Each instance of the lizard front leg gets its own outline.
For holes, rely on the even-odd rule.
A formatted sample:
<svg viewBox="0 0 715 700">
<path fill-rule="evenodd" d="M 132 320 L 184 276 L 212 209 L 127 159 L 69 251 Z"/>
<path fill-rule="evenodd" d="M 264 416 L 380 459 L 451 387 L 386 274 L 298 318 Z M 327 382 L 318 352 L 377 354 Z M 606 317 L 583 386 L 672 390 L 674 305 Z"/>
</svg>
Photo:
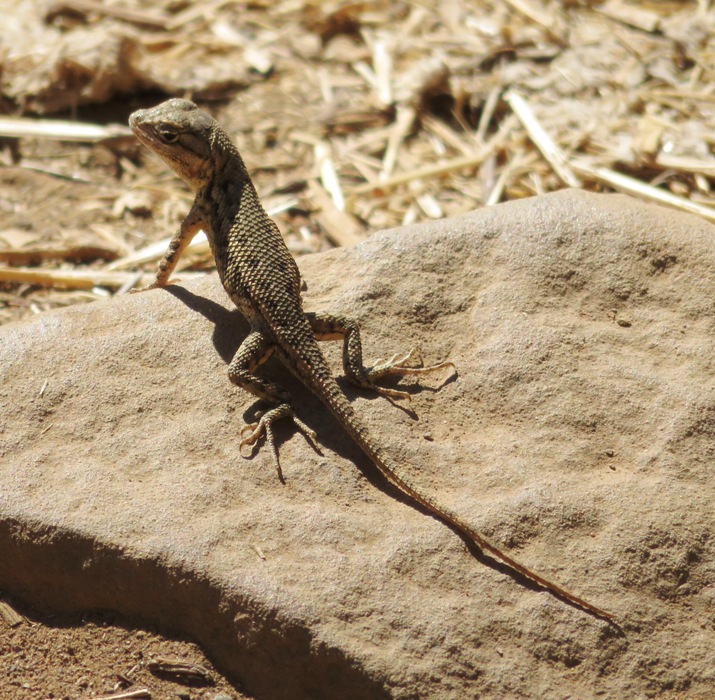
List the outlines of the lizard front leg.
<svg viewBox="0 0 715 700">
<path fill-rule="evenodd" d="M 271 449 L 280 482 L 285 483 L 272 428 L 273 422 L 289 416 L 317 452 L 316 433 L 306 425 L 296 416 L 287 392 L 279 385 L 261 378 L 254 371 L 274 353 L 274 345 L 260 331 L 252 331 L 241 344 L 228 368 L 228 375 L 232 382 L 273 407 L 260 414 L 256 422 L 245 425 L 241 431 L 240 449 L 247 445 L 252 446 L 263 436 Z"/>
<path fill-rule="evenodd" d="M 183 221 L 178 231 L 174 234 L 164 255 L 159 263 L 154 283 L 140 289 L 131 290 L 135 293 L 146 291 L 166 286 L 183 252 L 193 239 L 196 234 L 203 228 L 206 219 L 202 208 L 195 202 L 189 213 Z"/>
<path fill-rule="evenodd" d="M 367 367 L 363 364 L 362 347 L 359 325 L 351 319 L 342 316 L 312 313 L 305 314 L 317 340 L 343 340 L 343 365 L 346 376 L 352 383 L 393 399 L 411 399 L 408 392 L 382 387 L 376 384 L 376 380 L 389 376 L 401 376 L 429 373 L 450 367 L 454 370 L 454 364 L 448 361 L 426 367 L 422 365 L 422 359 L 419 349 L 415 348 L 404 354 L 396 354 L 388 360 L 378 360 L 374 365 Z"/>
</svg>

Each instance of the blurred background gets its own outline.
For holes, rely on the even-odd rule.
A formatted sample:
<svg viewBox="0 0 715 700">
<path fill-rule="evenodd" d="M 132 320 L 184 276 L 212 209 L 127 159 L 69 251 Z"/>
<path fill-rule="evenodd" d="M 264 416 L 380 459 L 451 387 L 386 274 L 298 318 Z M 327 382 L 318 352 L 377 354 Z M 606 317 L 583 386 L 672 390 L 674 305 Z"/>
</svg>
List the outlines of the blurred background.
<svg viewBox="0 0 715 700">
<path fill-rule="evenodd" d="M 165 243 L 188 209 L 192 197 L 181 183 L 135 141 L 125 124 L 129 113 L 176 95 L 193 99 L 217 118 L 238 144 L 265 204 L 295 255 L 358 242 L 375 230 L 466 213 L 480 207 L 571 186 L 630 192 L 711 218 L 715 97 L 712 87 L 714 13 L 709 2 L 539 1 L 469 2 L 454 0 L 409 2 L 213 1 L 69 0 L 54 2 L 0 0 L 0 80 L 0 322 L 12 321 L 42 310 L 121 293 L 154 268 Z M 207 248 L 199 240 L 181 265 L 198 271 L 212 268 Z"/>
</svg>

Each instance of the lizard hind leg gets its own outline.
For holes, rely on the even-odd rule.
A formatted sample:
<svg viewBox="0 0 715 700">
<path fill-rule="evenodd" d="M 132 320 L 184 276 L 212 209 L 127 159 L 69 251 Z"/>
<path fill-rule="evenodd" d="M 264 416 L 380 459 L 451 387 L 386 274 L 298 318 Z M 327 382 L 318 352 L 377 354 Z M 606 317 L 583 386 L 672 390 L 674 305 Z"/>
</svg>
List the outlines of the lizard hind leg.
<svg viewBox="0 0 715 700">
<path fill-rule="evenodd" d="M 375 381 L 390 376 L 402 377 L 408 375 L 426 374 L 448 368 L 455 370 L 454 363 L 447 361 L 428 366 L 424 366 L 420 351 L 417 347 L 404 354 L 396 354 L 387 360 L 378 360 L 374 365 L 367 367 L 363 364 L 362 347 L 359 325 L 354 321 L 341 316 L 307 313 L 306 315 L 317 340 L 343 340 L 343 365 L 346 376 L 351 382 L 363 388 L 369 389 L 389 398 L 411 400 L 409 392 L 379 386 Z"/>
<path fill-rule="evenodd" d="M 283 475 L 272 426 L 274 422 L 285 417 L 291 417 L 294 423 L 303 434 L 314 449 L 319 453 L 316 433 L 297 417 L 292 407 L 286 402 L 259 415 L 256 422 L 244 425 L 241 431 L 241 441 L 238 445 L 242 455 L 244 446 L 254 446 L 263 436 L 271 451 L 280 482 L 285 483 L 285 479 Z"/>
<path fill-rule="evenodd" d="M 241 431 L 241 441 L 239 446 L 242 456 L 244 446 L 255 446 L 263 437 L 270 448 L 280 481 L 285 484 L 272 426 L 274 422 L 289 416 L 314 449 L 318 451 L 316 434 L 296 416 L 293 408 L 290 404 L 287 392 L 277 384 L 266 380 L 256 375 L 254 371 L 272 355 L 274 348 L 270 341 L 259 331 L 253 331 L 248 335 L 239 348 L 229 366 L 228 373 L 232 382 L 270 405 L 269 409 L 259 414 L 255 422 L 244 425 Z"/>
</svg>

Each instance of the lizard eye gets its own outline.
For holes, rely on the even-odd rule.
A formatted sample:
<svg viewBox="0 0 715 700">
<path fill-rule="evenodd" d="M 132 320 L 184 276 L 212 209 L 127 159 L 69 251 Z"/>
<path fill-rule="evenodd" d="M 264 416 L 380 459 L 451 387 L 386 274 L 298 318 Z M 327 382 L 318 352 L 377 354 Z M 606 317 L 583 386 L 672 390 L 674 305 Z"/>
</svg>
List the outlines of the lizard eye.
<svg viewBox="0 0 715 700">
<path fill-rule="evenodd" d="M 166 123 L 158 124 L 157 132 L 161 139 L 166 143 L 173 143 L 177 140 L 179 136 L 179 132 L 175 127 L 170 124 Z"/>
</svg>

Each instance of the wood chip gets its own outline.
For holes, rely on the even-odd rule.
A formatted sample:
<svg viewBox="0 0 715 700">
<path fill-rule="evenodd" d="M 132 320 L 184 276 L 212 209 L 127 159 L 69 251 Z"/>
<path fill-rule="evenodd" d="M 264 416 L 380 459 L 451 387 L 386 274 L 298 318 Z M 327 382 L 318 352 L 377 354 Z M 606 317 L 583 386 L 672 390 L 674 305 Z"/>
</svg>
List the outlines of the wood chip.
<svg viewBox="0 0 715 700">
<path fill-rule="evenodd" d="M 0 600 L 0 619 L 2 619 L 7 626 L 16 627 L 26 620 L 25 618 L 14 610 L 10 604 L 5 600 Z"/>
<path fill-rule="evenodd" d="M 146 666 L 154 675 L 166 675 L 178 677 L 195 682 L 198 681 L 205 684 L 212 684 L 212 678 L 210 673 L 205 667 L 178 659 L 162 657 L 156 657 L 146 662 Z"/>
<path fill-rule="evenodd" d="M 128 137 L 133 138 L 131 130 L 127 126 L 119 125 L 103 126 L 92 124 L 55 120 L 2 116 L 0 120 L 0 136 L 16 138 L 39 138 L 53 140 L 84 142 L 98 142 L 119 137 Z"/>
<path fill-rule="evenodd" d="M 0 249 L 0 261 L 7 263 L 14 266 L 38 264 L 44 261 L 53 260 L 68 260 L 76 263 L 100 260 L 113 260 L 117 257 L 116 251 L 94 246 L 74 246 L 72 247 L 29 247 L 17 250 Z"/>
<path fill-rule="evenodd" d="M 118 5 L 101 2 L 94 0 L 64 0 L 50 8 L 47 13 L 49 18 L 68 10 L 84 14 L 89 13 L 110 17 L 142 26 L 151 27 L 157 29 L 165 29 L 169 20 L 167 16 L 152 12 L 147 12 L 137 9 L 126 8 Z"/>
<path fill-rule="evenodd" d="M 524 98 L 515 91 L 511 91 L 503 97 L 512 108 L 522 123 L 532 140 L 545 158 L 550 164 L 563 182 L 570 187 L 581 187 L 582 183 L 572 171 L 565 155 L 543 128 Z"/>
<path fill-rule="evenodd" d="M 613 19 L 641 30 L 648 32 L 654 32 L 659 29 L 661 21 L 661 16 L 655 12 L 632 3 L 627 3 L 622 0 L 607 0 L 609 1 L 599 6 L 595 6 L 595 10 Z"/>
<path fill-rule="evenodd" d="M 107 696 L 97 696 L 89 700 L 130 700 L 142 698 L 152 698 L 152 694 L 148 688 L 140 688 L 117 693 Z"/>
<path fill-rule="evenodd" d="M 345 201 L 340 183 L 333 160 L 330 146 L 324 142 L 319 142 L 314 149 L 315 161 L 319 168 L 321 180 L 325 191 L 329 193 L 335 207 L 341 211 L 345 209 Z"/>
<path fill-rule="evenodd" d="M 130 281 L 135 279 L 135 275 L 131 273 L 84 270 L 56 270 L 41 268 L 0 268 L 0 281 L 35 285 L 43 287 L 55 288 L 89 290 L 98 287 L 118 288 Z M 181 272 L 181 279 L 190 279 L 204 276 L 197 273 Z M 146 284 L 154 277 L 153 273 L 144 275 Z"/>
<path fill-rule="evenodd" d="M 703 217 L 707 220 L 715 222 L 715 208 L 701 205 L 662 189 L 604 167 L 593 166 L 583 160 L 575 160 L 570 164 L 579 174 L 604 183 L 619 191 Z"/>
<path fill-rule="evenodd" d="M 365 239 L 366 235 L 363 227 L 355 217 L 348 213 L 338 209 L 329 193 L 316 181 L 311 181 L 306 198 L 309 206 L 314 210 L 314 214 L 329 240 L 338 246 L 347 246 L 354 245 Z"/>
</svg>

